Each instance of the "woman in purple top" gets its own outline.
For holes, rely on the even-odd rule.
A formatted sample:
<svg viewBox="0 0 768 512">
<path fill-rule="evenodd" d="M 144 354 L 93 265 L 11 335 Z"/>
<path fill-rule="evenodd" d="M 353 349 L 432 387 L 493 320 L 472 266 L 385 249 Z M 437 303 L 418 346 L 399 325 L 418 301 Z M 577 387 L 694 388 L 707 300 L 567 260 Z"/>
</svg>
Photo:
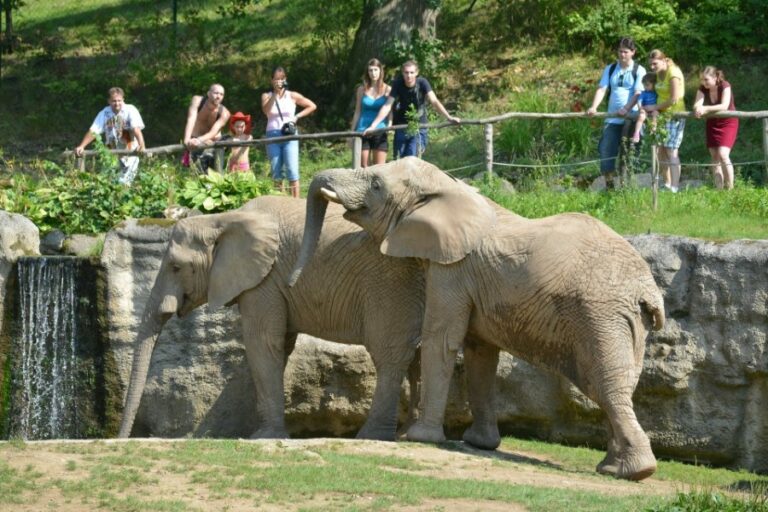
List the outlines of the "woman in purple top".
<svg viewBox="0 0 768 512">
<path fill-rule="evenodd" d="M 358 87 L 356 93 L 356 106 L 351 125 L 351 130 L 361 132 L 369 128 L 377 129 L 384 128 L 391 125 L 391 112 L 387 121 L 382 121 L 374 127 L 370 125 L 386 101 L 391 89 L 384 81 L 384 66 L 377 58 L 373 58 L 368 61 L 366 71 L 363 77 L 363 84 Z M 363 137 L 362 136 L 361 167 L 367 167 L 369 163 L 369 156 L 373 154 L 373 164 L 382 164 L 386 162 L 388 148 L 387 131 Z"/>
<path fill-rule="evenodd" d="M 712 157 L 713 165 L 713 176 L 716 189 L 732 189 L 734 182 L 734 171 L 730 156 L 730 152 L 735 142 L 739 124 L 738 118 L 707 118 L 706 123 L 706 136 L 707 146 Z M 712 66 L 706 66 L 700 75 L 701 85 L 697 92 L 693 108 L 694 115 L 698 118 L 710 113 L 735 110 L 735 104 L 730 83 L 726 81 L 722 71 Z"/>
</svg>

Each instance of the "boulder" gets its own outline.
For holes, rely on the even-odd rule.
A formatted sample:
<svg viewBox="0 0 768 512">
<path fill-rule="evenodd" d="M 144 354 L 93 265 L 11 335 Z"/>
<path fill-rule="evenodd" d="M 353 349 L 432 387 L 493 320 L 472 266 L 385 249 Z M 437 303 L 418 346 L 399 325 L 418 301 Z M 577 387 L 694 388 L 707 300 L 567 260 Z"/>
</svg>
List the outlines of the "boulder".
<svg viewBox="0 0 768 512">
<path fill-rule="evenodd" d="M 24 216 L 0 210 L 0 330 L 2 330 L 2 322 L 5 317 L 4 311 L 5 297 L 7 290 L 6 282 L 9 277 L 18 258 L 24 256 L 35 256 L 40 255 L 40 241 L 39 230 L 36 225 Z M 0 362 L 2 362 L 2 354 L 0 354 Z"/>
</svg>

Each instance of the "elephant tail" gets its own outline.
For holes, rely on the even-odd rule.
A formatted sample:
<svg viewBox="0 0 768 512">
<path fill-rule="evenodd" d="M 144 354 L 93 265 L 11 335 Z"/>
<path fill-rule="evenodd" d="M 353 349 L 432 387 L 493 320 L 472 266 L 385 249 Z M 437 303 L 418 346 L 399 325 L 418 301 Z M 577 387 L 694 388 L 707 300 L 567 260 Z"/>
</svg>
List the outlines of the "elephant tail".
<svg viewBox="0 0 768 512">
<path fill-rule="evenodd" d="M 639 302 L 642 312 L 647 315 L 652 319 L 652 329 L 657 332 L 663 328 L 665 321 L 665 314 L 663 298 L 655 283 L 651 283 L 641 295 Z"/>
</svg>

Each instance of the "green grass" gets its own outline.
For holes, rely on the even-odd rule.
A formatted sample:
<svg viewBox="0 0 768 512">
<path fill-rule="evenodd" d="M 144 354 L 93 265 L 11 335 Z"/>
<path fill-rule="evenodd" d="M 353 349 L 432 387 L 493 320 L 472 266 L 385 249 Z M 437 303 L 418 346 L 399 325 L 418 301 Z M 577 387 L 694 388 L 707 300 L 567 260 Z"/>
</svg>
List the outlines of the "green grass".
<svg viewBox="0 0 768 512">
<path fill-rule="evenodd" d="M 53 445 L 0 443 L 0 461 L 13 459 L 14 455 L 47 450 L 65 455 L 66 478 L 48 479 L 43 469 L 29 465 L 24 470 L 12 469 L 8 462 L 0 462 L 0 501 L 33 509 L 40 488 L 55 488 L 67 503 L 116 511 L 195 510 L 195 496 L 205 495 L 212 504 L 233 499 L 246 503 L 288 507 L 309 503 L 307 510 L 321 508 L 331 510 L 389 510 L 422 504 L 427 500 L 466 500 L 482 508 L 482 502 L 519 504 L 532 511 L 570 510 L 577 511 L 711 510 L 766 511 L 764 493 L 768 480 L 751 473 L 661 461 L 656 478 L 673 482 L 682 490 L 678 495 L 661 496 L 643 492 L 643 484 L 637 484 L 637 493 L 609 493 L 557 486 L 558 477 L 601 483 L 610 488 L 613 479 L 595 474 L 594 467 L 603 455 L 601 451 L 505 437 L 500 450 L 522 455 L 489 459 L 485 466 L 492 475 L 494 470 L 520 472 L 542 471 L 554 475 L 550 485 L 522 485 L 491 479 L 453 478 L 449 468 L 408 456 L 409 444 L 398 445 L 404 454 L 383 455 L 361 451 L 350 453 L 344 443 L 329 441 L 305 447 L 282 443 L 266 444 L 229 440 L 195 440 L 182 442 L 106 444 L 102 442 Z M 163 497 L 167 476 L 178 483 L 172 497 Z M 433 449 L 462 451 L 460 443 L 450 442 Z M 702 503 L 715 503 L 703 509 Z"/>
<path fill-rule="evenodd" d="M 627 189 L 610 192 L 595 192 L 583 191 L 572 188 L 562 192 L 544 188 L 525 193 L 509 194 L 502 191 L 496 183 L 478 183 L 482 192 L 506 208 L 520 215 L 531 218 L 538 218 L 565 212 L 578 212 L 587 213 L 603 221 L 621 234 L 639 234 L 650 233 L 689 236 L 714 241 L 725 241 L 735 239 L 768 239 L 768 189 L 754 187 L 740 181 L 734 190 L 725 192 L 706 187 L 681 191 L 678 195 L 659 191 L 657 211 L 653 211 L 652 192 L 648 189 Z"/>
</svg>

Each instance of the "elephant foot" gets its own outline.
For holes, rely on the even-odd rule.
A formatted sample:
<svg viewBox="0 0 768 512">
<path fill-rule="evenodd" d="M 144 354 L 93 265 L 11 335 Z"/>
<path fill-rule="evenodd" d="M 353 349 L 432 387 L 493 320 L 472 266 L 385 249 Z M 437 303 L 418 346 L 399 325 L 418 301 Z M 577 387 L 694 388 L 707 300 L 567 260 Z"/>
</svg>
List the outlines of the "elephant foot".
<svg viewBox="0 0 768 512">
<path fill-rule="evenodd" d="M 463 441 L 477 448 L 487 450 L 495 450 L 500 444 L 500 436 L 497 424 L 478 424 L 478 422 L 473 422 L 469 429 L 465 431 L 462 437 Z"/>
<path fill-rule="evenodd" d="M 290 438 L 289 434 L 285 428 L 267 427 L 261 427 L 252 434 L 250 438 L 253 439 L 285 439 Z"/>
<path fill-rule="evenodd" d="M 635 481 L 639 481 L 649 477 L 656 471 L 656 460 L 649 445 L 644 447 L 632 448 L 627 449 L 621 453 L 614 457 L 609 455 L 599 463 L 596 469 L 599 473 L 613 476 L 617 478 Z"/>
<path fill-rule="evenodd" d="M 445 441 L 446 439 L 442 426 L 436 427 L 431 427 L 418 420 L 408 430 L 406 434 L 406 439 L 410 441 L 432 443 L 437 443 Z"/>
<path fill-rule="evenodd" d="M 394 428 L 386 428 L 370 426 L 366 423 L 358 432 L 356 436 L 357 439 L 364 439 L 388 441 L 395 441 L 396 437 L 396 432 Z"/>
</svg>

